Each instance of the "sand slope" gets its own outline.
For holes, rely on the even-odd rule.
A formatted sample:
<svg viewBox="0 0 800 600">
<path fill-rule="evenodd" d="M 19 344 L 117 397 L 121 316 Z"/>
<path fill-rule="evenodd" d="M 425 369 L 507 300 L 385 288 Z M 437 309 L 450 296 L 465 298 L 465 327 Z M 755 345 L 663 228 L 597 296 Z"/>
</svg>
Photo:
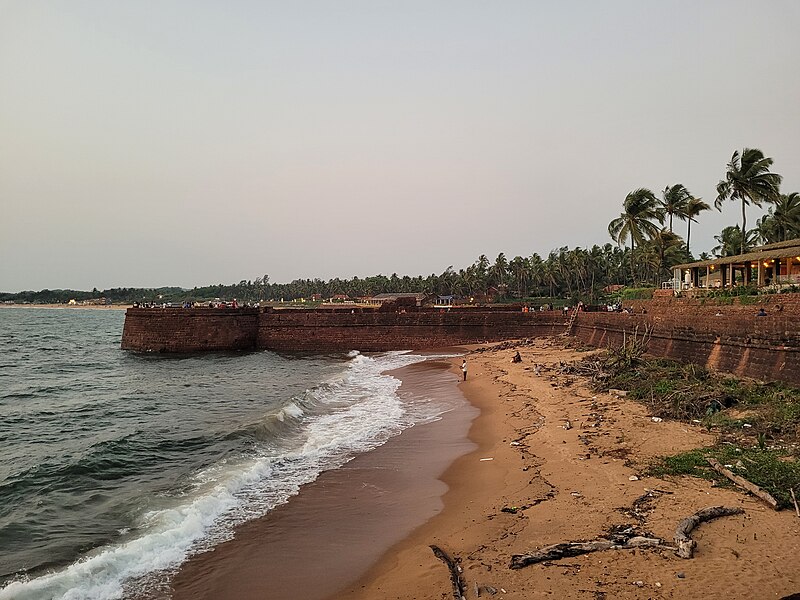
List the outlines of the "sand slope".
<svg viewBox="0 0 800 600">
<path fill-rule="evenodd" d="M 563 348 L 557 340 L 537 340 L 533 345 L 520 347 L 523 363 L 511 364 L 512 349 L 469 354 L 470 377 L 461 387 L 471 402 L 482 410 L 469 435 L 480 448 L 455 462 L 443 478 L 450 488 L 445 497 L 445 509 L 380 560 L 366 577 L 336 598 L 451 599 L 453 595 L 446 568 L 428 547 L 434 543 L 460 558 L 468 588 L 466 598 L 475 598 L 475 585 L 481 586 L 481 597 L 594 599 L 611 598 L 777 598 L 800 591 L 800 520 L 791 511 L 774 512 L 750 496 L 697 479 L 681 478 L 668 481 L 644 477 L 637 469 L 655 456 L 712 444 L 714 438 L 697 427 L 674 422 L 652 422 L 643 406 L 624 398 L 593 394 L 581 380 L 557 374 L 557 368 L 535 376 L 532 363 L 551 365 L 580 358 L 581 353 Z M 669 541 L 679 520 L 701 508 L 715 505 L 738 506 L 746 509 L 745 515 L 726 517 L 700 526 L 692 535 L 699 544 L 694 559 L 684 561 L 668 551 L 640 550 L 605 551 L 511 571 L 510 556 L 560 542 L 596 538 L 612 525 L 630 523 Z M 633 515 L 624 511 L 650 489 L 660 490 Z M 483 586 L 495 587 L 497 594 L 491 597 Z M 517 506 L 516 514 L 500 510 Z"/>
</svg>

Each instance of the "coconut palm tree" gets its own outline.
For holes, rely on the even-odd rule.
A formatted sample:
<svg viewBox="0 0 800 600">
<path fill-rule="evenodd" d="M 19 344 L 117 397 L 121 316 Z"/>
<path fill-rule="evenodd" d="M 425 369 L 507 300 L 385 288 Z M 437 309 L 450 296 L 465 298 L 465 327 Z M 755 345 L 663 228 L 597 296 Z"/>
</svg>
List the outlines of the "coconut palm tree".
<svg viewBox="0 0 800 600">
<path fill-rule="evenodd" d="M 686 240 L 687 256 L 691 256 L 690 245 L 691 222 L 697 222 L 696 217 L 702 212 L 706 210 L 710 210 L 710 206 L 699 198 L 690 197 L 687 201 L 684 212 L 687 222 L 687 236 Z"/>
<path fill-rule="evenodd" d="M 776 241 L 783 241 L 800 237 L 800 194 L 796 192 L 788 194 L 781 194 L 774 207 L 774 217 L 779 239 Z"/>
<path fill-rule="evenodd" d="M 623 211 L 620 216 L 609 223 L 608 231 L 612 238 L 621 246 L 630 238 L 631 244 L 631 278 L 636 279 L 633 256 L 636 246 L 641 246 L 647 240 L 652 238 L 659 230 L 664 218 L 664 212 L 652 191 L 645 188 L 639 188 L 629 193 L 626 197 L 623 204 Z"/>
<path fill-rule="evenodd" d="M 673 232 L 673 215 L 682 220 L 686 218 L 685 214 L 686 206 L 691 195 L 682 183 L 671 186 L 667 186 L 662 192 L 662 198 L 659 202 L 664 213 L 669 216 L 669 231 Z"/>
<path fill-rule="evenodd" d="M 608 230 L 612 238 L 622 247 L 629 237 L 631 241 L 631 250 L 635 249 L 636 245 L 641 245 L 645 240 L 650 238 L 661 228 L 657 225 L 663 223 L 664 213 L 652 191 L 645 188 L 640 188 L 629 193 L 626 197 L 623 204 L 623 211 L 620 216 L 609 223 Z"/>
<path fill-rule="evenodd" d="M 728 199 L 741 202 L 742 212 L 742 223 L 740 231 L 746 231 L 746 206 L 751 203 L 759 207 L 764 202 L 774 202 L 778 200 L 779 194 L 779 187 L 782 180 L 781 176 L 770 171 L 773 160 L 767 157 L 758 149 L 744 148 L 741 155 L 738 150 L 733 153 L 731 160 L 727 166 L 726 178 L 720 181 L 717 186 L 718 197 L 715 201 L 715 207 L 721 211 L 723 202 Z M 741 236 L 741 253 L 744 254 L 745 242 L 745 236 Z"/>
<path fill-rule="evenodd" d="M 737 225 L 725 227 L 720 234 L 714 236 L 714 238 L 719 244 L 711 250 L 715 256 L 720 257 L 732 256 L 738 253 L 744 254 L 748 250 L 754 245 L 757 237 L 756 230 L 747 231 L 746 235 L 742 236 L 742 230 Z"/>
</svg>

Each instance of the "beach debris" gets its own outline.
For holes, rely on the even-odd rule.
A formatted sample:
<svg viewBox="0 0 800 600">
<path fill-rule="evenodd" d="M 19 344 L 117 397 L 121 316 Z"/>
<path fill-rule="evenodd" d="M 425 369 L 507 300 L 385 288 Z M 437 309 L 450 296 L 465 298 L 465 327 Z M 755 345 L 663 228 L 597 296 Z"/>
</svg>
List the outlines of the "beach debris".
<svg viewBox="0 0 800 600">
<path fill-rule="evenodd" d="M 449 554 L 437 545 L 429 545 L 436 557 L 446 564 L 450 574 L 450 578 L 452 586 L 453 596 L 454 600 L 463 600 L 466 593 L 466 584 L 462 575 L 460 567 L 458 563 L 459 559 L 451 557 Z"/>
<path fill-rule="evenodd" d="M 659 423 L 663 421 L 663 419 L 659 417 L 653 416 L 652 418 L 651 416 L 651 421 L 655 423 Z"/>
<path fill-rule="evenodd" d="M 483 586 L 484 591 L 485 591 L 490 595 L 495 595 L 499 592 L 496 588 L 486 585 L 488 586 Z"/>
<path fill-rule="evenodd" d="M 520 509 L 516 506 L 512 506 L 510 507 L 505 507 L 501 508 L 501 512 L 509 513 L 512 514 L 516 514 Z"/>
<path fill-rule="evenodd" d="M 744 510 L 738 507 L 715 506 L 702 509 L 680 521 L 676 529 L 674 539 L 676 547 L 676 553 L 680 558 L 691 559 L 695 548 L 697 544 L 688 534 L 701 523 L 706 522 L 721 517 L 735 515 L 744 513 Z"/>
<path fill-rule="evenodd" d="M 796 514 L 800 519 L 800 507 L 798 507 L 798 503 L 793 488 L 790 488 L 790 492 L 793 503 L 795 508 Z"/>
<path fill-rule="evenodd" d="M 573 491 L 569 494 L 572 496 L 577 498 L 582 497 L 582 494 L 578 491 Z"/>
<path fill-rule="evenodd" d="M 778 506 L 778 502 L 774 497 L 751 482 L 735 474 L 727 468 L 719 463 L 715 458 L 707 458 L 707 462 L 718 472 L 763 501 L 775 510 L 779 510 Z"/>
<path fill-rule="evenodd" d="M 479 458 L 480 462 L 488 461 L 492 461 L 495 459 L 492 457 L 487 457 L 485 458 Z"/>
<path fill-rule="evenodd" d="M 681 571 L 676 574 L 677 578 L 682 579 L 686 578 L 685 577 L 685 573 Z"/>
<path fill-rule="evenodd" d="M 628 393 L 627 391 L 618 389 L 613 389 L 613 388 L 608 390 L 609 394 L 614 395 L 620 397 L 626 397 Z"/>
<path fill-rule="evenodd" d="M 639 480 L 638 476 L 634 475 L 633 475 L 629 477 L 629 481 L 637 481 Z"/>
<path fill-rule="evenodd" d="M 565 424 L 563 426 L 565 430 L 570 430 L 572 427 L 570 420 L 566 420 Z"/>
<path fill-rule="evenodd" d="M 512 441 L 511 443 L 510 441 L 510 446 L 520 446 L 521 444 L 520 442 L 516 441 Z"/>
<path fill-rule="evenodd" d="M 641 580 L 636 580 L 638 581 L 634 581 L 633 584 L 634 585 L 641 588 L 644 587 L 644 582 Z"/>
<path fill-rule="evenodd" d="M 618 508 L 622 513 L 634 518 L 641 524 L 645 522 L 648 516 L 654 509 L 653 502 L 660 496 L 664 494 L 672 494 L 672 492 L 656 489 L 646 489 L 644 493 L 633 502 L 630 508 Z"/>
<path fill-rule="evenodd" d="M 639 548 L 658 548 L 675 550 L 672 546 L 667 545 L 665 541 L 648 533 L 640 533 L 636 525 L 621 525 L 613 527 L 605 536 L 588 541 L 579 541 L 556 544 L 544 547 L 527 554 L 512 555 L 510 569 L 520 569 L 529 565 L 572 557 L 603 550 L 623 550 Z"/>
</svg>

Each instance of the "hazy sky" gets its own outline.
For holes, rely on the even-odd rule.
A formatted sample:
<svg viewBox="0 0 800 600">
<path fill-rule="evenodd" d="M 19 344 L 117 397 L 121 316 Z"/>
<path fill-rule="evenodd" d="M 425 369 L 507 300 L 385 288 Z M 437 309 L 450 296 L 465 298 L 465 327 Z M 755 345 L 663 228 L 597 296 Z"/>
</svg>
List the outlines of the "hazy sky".
<svg viewBox="0 0 800 600">
<path fill-rule="evenodd" d="M 481 254 L 514 256 L 609 242 L 607 227 L 631 189 L 681 183 L 712 205 L 717 184 L 734 149 L 760 147 L 784 177 L 783 192 L 800 191 L 800 2 L 706 1 L 379 1 L 71 1 L 0 0 L 0 290 L 234 283 L 268 273 L 275 283 L 303 277 L 440 273 L 450 265 L 465 267 Z M 705 213 L 692 233 L 694 251 L 709 250 L 722 227 L 740 222 L 739 208 L 730 202 L 722 212 Z M 750 209 L 747 220 L 753 224 L 762 211 Z"/>
</svg>

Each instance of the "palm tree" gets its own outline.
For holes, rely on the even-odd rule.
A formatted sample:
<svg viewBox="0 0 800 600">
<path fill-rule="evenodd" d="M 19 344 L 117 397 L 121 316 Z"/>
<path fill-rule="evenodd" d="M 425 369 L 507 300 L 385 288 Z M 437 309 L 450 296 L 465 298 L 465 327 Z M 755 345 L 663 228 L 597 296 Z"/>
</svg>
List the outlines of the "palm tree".
<svg viewBox="0 0 800 600">
<path fill-rule="evenodd" d="M 783 241 L 800 236 L 800 194 L 796 192 L 788 194 L 781 194 L 774 207 L 774 217 L 779 239 L 776 241 Z"/>
<path fill-rule="evenodd" d="M 488 274 L 491 276 L 492 282 L 495 286 L 499 288 L 505 284 L 508 273 L 508 261 L 504 253 L 501 252 L 497 257 L 494 264 L 489 269 Z"/>
<path fill-rule="evenodd" d="M 687 201 L 684 212 L 687 222 L 687 236 L 686 240 L 687 256 L 691 256 L 690 247 L 690 239 L 691 223 L 696 221 L 696 217 L 702 212 L 706 210 L 710 210 L 710 206 L 699 198 L 690 197 Z"/>
<path fill-rule="evenodd" d="M 715 201 L 715 207 L 721 211 L 722 203 L 726 200 L 741 201 L 742 211 L 742 223 L 740 231 L 746 231 L 746 206 L 751 203 L 759 207 L 764 202 L 774 202 L 778 200 L 779 194 L 779 187 L 782 180 L 782 176 L 768 171 L 773 162 L 772 158 L 765 157 L 759 149 L 744 148 L 740 156 L 738 149 L 733 154 L 731 160 L 727 166 L 726 178 L 718 183 L 717 188 L 718 197 Z M 744 254 L 745 236 L 741 236 L 741 253 Z"/>
<path fill-rule="evenodd" d="M 682 183 L 671 186 L 667 186 L 662 192 L 662 198 L 659 202 L 665 214 L 669 216 L 669 231 L 673 232 L 673 215 L 682 220 L 686 218 L 685 214 L 686 206 L 691 195 Z"/>
<path fill-rule="evenodd" d="M 713 237 L 719 244 L 711 251 L 718 257 L 734 256 L 738 253 L 744 254 L 745 250 L 749 250 L 755 243 L 756 237 L 756 230 L 747 231 L 746 235 L 742 236 L 742 230 L 741 230 L 738 225 L 725 227 L 720 234 Z"/>
<path fill-rule="evenodd" d="M 640 188 L 629 193 L 626 197 L 623 204 L 623 211 L 620 216 L 609 223 L 608 230 L 612 238 L 621 246 L 630 238 L 632 250 L 654 235 L 660 229 L 654 221 L 662 224 L 664 216 L 663 210 L 651 190 L 644 188 Z"/>
<path fill-rule="evenodd" d="M 652 191 L 645 188 L 639 188 L 629 193 L 626 197 L 623 204 L 623 211 L 620 216 L 609 223 L 608 231 L 612 238 L 622 247 L 629 237 L 631 241 L 631 255 L 633 255 L 636 245 L 641 246 L 647 239 L 651 239 L 660 228 L 659 224 L 663 223 L 664 212 Z M 633 257 L 631 256 L 631 270 L 632 278 L 636 280 Z"/>
</svg>

